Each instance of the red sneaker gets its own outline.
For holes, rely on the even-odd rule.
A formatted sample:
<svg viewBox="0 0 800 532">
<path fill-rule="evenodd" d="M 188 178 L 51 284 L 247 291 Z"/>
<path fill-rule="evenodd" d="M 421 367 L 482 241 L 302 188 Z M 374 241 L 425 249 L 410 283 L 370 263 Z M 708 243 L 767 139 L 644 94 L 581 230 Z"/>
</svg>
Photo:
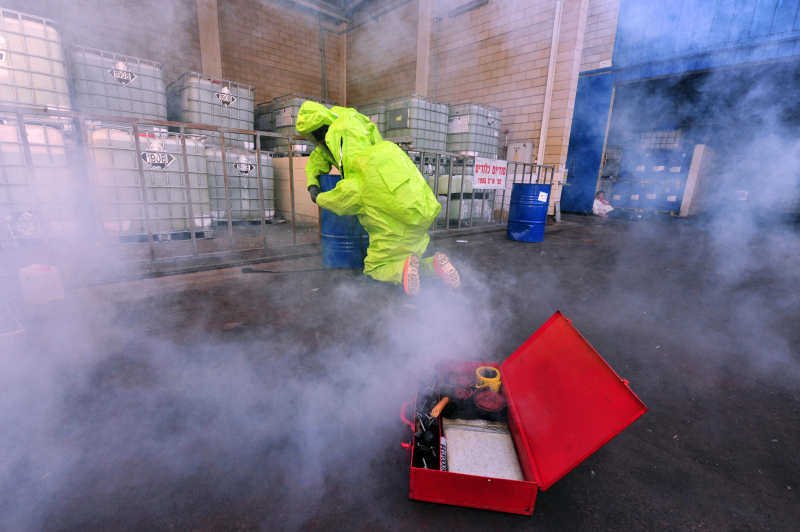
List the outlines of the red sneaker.
<svg viewBox="0 0 800 532">
<path fill-rule="evenodd" d="M 416 255 L 411 255 L 406 260 L 403 270 L 403 283 L 406 294 L 411 296 L 415 296 L 419 293 L 421 285 L 419 273 L 419 257 Z"/>
<path fill-rule="evenodd" d="M 434 267 L 436 272 L 445 282 L 451 289 L 456 290 L 460 288 L 460 278 L 458 273 L 445 254 L 438 252 L 434 254 Z"/>
</svg>

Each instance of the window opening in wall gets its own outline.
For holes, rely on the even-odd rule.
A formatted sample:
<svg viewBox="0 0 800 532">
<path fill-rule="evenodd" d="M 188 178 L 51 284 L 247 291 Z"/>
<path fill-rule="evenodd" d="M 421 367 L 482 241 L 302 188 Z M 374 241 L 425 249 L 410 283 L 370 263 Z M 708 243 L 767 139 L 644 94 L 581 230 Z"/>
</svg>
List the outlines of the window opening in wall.
<svg viewBox="0 0 800 532">
<path fill-rule="evenodd" d="M 680 147 L 682 136 L 682 131 L 678 130 L 674 130 L 670 131 L 654 131 L 642 133 L 640 139 L 640 149 L 659 149 L 668 150 L 677 149 Z"/>
</svg>

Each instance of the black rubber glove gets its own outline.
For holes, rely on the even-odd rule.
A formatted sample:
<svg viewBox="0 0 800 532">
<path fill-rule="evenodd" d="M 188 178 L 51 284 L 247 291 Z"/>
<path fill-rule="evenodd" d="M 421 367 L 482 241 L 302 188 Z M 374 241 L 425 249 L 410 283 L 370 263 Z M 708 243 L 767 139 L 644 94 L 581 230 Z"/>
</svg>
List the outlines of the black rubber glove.
<svg viewBox="0 0 800 532">
<path fill-rule="evenodd" d="M 320 188 L 316 185 L 312 185 L 308 187 L 308 191 L 310 195 L 312 202 L 316 203 L 316 199 L 320 192 Z"/>
</svg>

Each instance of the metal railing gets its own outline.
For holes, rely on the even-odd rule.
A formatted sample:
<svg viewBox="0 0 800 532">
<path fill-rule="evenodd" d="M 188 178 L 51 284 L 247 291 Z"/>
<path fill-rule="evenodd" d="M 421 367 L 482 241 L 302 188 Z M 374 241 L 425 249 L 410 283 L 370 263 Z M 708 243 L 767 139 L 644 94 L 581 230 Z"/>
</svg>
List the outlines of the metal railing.
<svg viewBox="0 0 800 532">
<path fill-rule="evenodd" d="M 443 205 L 444 219 L 434 221 L 429 232 L 460 230 L 483 226 L 502 225 L 506 219 L 510 196 L 510 190 L 514 183 L 554 184 L 555 167 L 509 161 L 507 166 L 505 187 L 498 189 L 476 188 L 470 175 L 474 175 L 475 158 L 468 155 L 415 148 L 411 139 L 409 143 L 404 149 L 428 182 L 437 197 Z M 451 217 L 451 207 L 453 201 L 458 201 L 457 218 Z M 442 178 L 447 179 L 447 190 L 443 195 L 440 186 Z M 457 179 L 461 181 L 457 191 L 453 191 L 453 184 Z M 465 216 L 465 201 L 469 201 L 468 215 Z M 468 182 L 472 192 L 465 191 Z M 478 210 L 475 204 L 476 199 L 480 201 Z"/>
<path fill-rule="evenodd" d="M 61 128 L 62 134 L 73 135 L 76 147 L 70 162 L 76 216 L 69 226 L 88 235 L 93 244 L 107 250 L 115 243 L 124 244 L 120 236 L 107 229 L 109 221 L 103 214 L 106 205 L 98 172 L 105 170 L 98 167 L 92 135 L 93 128 L 124 128 L 133 138 L 132 152 L 136 161 L 124 171 L 137 175 L 126 186 L 138 189 L 138 198 L 128 202 L 140 206 L 143 216 L 135 222 L 143 227 L 134 243 L 146 244 L 146 257 L 141 246 L 136 253 L 101 254 L 106 261 L 110 255 L 115 262 L 171 261 L 294 246 L 298 246 L 298 213 L 295 199 L 294 152 L 290 142 L 305 140 L 296 135 L 149 119 L 91 114 L 55 109 L 0 105 L 0 124 L 7 128 L 14 120 L 19 138 L 20 163 L 14 163 L 27 169 L 21 186 L 28 186 L 35 212 L 32 223 L 39 227 L 36 237 L 46 241 L 48 250 L 55 243 L 70 243 L 67 230 L 53 231 L 43 196 L 49 194 L 47 187 L 37 186 L 37 177 L 49 168 L 41 164 L 41 145 L 34 142 L 39 163 L 35 164 L 27 126 L 49 124 Z M 515 182 L 553 183 L 554 167 L 508 162 L 506 188 L 493 190 L 472 188 L 471 174 L 474 170 L 474 158 L 460 154 L 414 148 L 412 138 L 403 138 L 398 141 L 426 179 L 443 206 L 444 215 L 433 222 L 429 232 L 433 233 L 502 224 L 507 216 L 507 193 Z M 219 133 L 225 217 L 216 221 L 227 227 L 227 243 L 224 250 L 217 238 L 211 246 L 206 239 L 201 243 L 204 232 L 196 226 L 198 217 L 192 194 L 199 189 L 191 184 L 187 139 L 198 139 L 197 135 L 187 134 L 187 129 Z M 165 250 L 160 258 L 156 250 L 166 235 L 158 232 L 164 219 L 152 215 L 159 200 L 151 206 L 149 193 L 155 194 L 145 177 L 154 171 L 145 167 L 149 146 L 142 146 L 141 137 L 151 138 L 158 135 L 169 136 L 179 142 L 179 150 L 173 153 L 181 157 L 182 183 L 172 186 L 172 191 L 181 189 L 186 201 L 178 201 L 180 214 L 169 213 L 170 220 L 179 219 L 189 228 L 181 232 L 180 249 Z M 248 244 L 237 247 L 232 214 L 234 200 L 241 202 L 242 198 L 232 198 L 229 170 L 226 138 L 230 134 L 248 135 L 254 139 L 260 236 L 250 235 Z M 291 228 L 291 244 L 286 230 L 268 235 L 261 147 L 263 138 L 289 139 L 288 171 L 288 211 Z M 275 183 L 281 181 L 275 175 L 273 185 L 273 216 L 278 214 L 278 192 Z M 7 173 L 10 164 L 0 149 L 0 172 Z M 307 229 L 314 238 L 313 243 L 319 242 L 319 233 L 312 222 Z M 5 200 L 0 199 L 0 209 L 14 202 L 7 193 Z M 439 194 L 441 181 L 447 178 L 447 194 Z M 454 202 L 458 202 L 458 216 L 450 216 Z M 457 190 L 453 190 L 455 181 L 460 178 Z M 184 247 L 189 240 L 192 245 L 187 251 Z M 193 140 L 196 152 L 200 142 Z M 9 221 L 9 233 L 15 238 Z M 5 242 L 0 235 L 0 248 Z M 111 150 L 111 134 L 107 148 Z M 211 213 L 210 227 L 215 221 Z M 0 256 L 0 263 L 8 262 Z M 469 200 L 469 211 L 464 210 Z"/>
<path fill-rule="evenodd" d="M 139 118 L 91 114 L 43 108 L 0 105 L 4 125 L 12 120 L 16 123 L 27 180 L 36 214 L 35 222 L 41 229 L 41 234 L 50 244 L 52 235 L 40 195 L 42 189 L 36 183 L 37 170 L 40 175 L 47 167 L 35 166 L 27 126 L 44 124 L 63 128 L 65 132 L 71 130 L 76 123 L 79 136 L 74 139 L 83 152 L 81 164 L 73 168 L 73 185 L 80 189 L 88 189 L 90 200 L 86 206 L 93 211 L 99 234 L 105 236 L 104 218 L 101 214 L 103 208 L 90 134 L 91 127 L 128 128 L 134 140 L 136 166 L 150 261 L 159 260 L 174 260 L 189 257 L 221 255 L 236 252 L 263 250 L 268 247 L 284 247 L 268 245 L 266 228 L 264 182 L 262 174 L 262 158 L 261 139 L 270 137 L 302 140 L 299 136 L 249 130 Z M 154 128 L 168 129 L 179 137 L 186 200 L 184 204 L 189 225 L 188 231 L 191 242 L 191 254 L 174 256 L 158 259 L 156 253 L 156 238 L 145 176 L 145 161 L 142 156 L 148 148 L 141 145 L 140 137 Z M 188 128 L 219 133 L 221 162 L 225 194 L 225 221 L 227 226 L 228 250 L 202 252 L 198 250 L 197 229 L 194 225 L 195 216 L 190 182 L 186 140 Z M 260 245 L 241 248 L 237 248 L 234 236 L 227 152 L 231 148 L 224 145 L 226 134 L 242 134 L 251 136 L 254 140 L 258 186 L 258 200 L 261 228 Z M 293 153 L 291 148 L 288 153 L 289 192 L 290 200 L 291 246 L 297 246 L 297 215 L 294 195 L 295 191 Z M 0 158 L 0 168 L 6 162 Z"/>
</svg>

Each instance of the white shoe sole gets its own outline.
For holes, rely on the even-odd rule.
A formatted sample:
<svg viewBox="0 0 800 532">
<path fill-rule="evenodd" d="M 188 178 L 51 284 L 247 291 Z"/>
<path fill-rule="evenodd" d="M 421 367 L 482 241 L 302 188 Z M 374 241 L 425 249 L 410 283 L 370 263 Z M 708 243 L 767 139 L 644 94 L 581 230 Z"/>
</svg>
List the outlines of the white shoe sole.
<svg viewBox="0 0 800 532">
<path fill-rule="evenodd" d="M 416 255 L 412 255 L 409 259 L 407 273 L 404 277 L 404 287 L 407 294 L 411 296 L 416 296 L 420 292 L 421 284 L 419 273 L 419 259 Z"/>
<path fill-rule="evenodd" d="M 456 290 L 460 288 L 460 276 L 445 254 L 438 252 L 434 255 L 434 259 L 443 274 L 439 274 L 451 289 Z"/>
</svg>

